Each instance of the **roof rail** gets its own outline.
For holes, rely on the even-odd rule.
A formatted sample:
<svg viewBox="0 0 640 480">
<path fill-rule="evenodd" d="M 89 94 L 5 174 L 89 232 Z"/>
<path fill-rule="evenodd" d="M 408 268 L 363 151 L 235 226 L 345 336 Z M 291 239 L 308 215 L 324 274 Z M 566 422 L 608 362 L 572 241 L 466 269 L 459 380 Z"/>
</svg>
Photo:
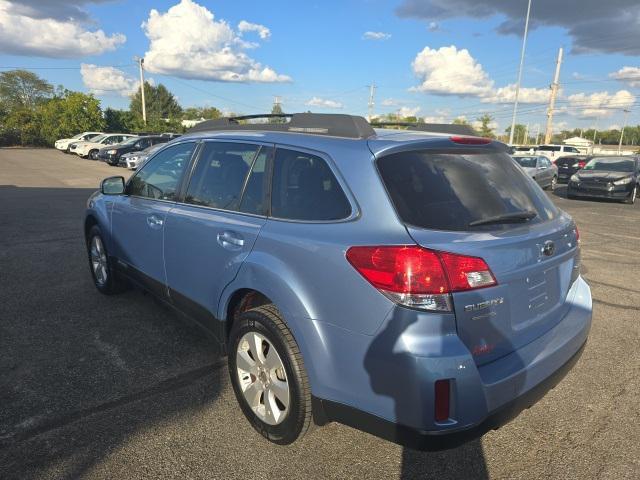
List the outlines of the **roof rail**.
<svg viewBox="0 0 640 480">
<path fill-rule="evenodd" d="M 341 114 L 296 113 L 297 114 L 265 114 L 227 117 L 201 122 L 189 129 L 188 133 L 211 131 L 237 130 L 262 131 L 275 131 L 323 135 L 359 139 L 371 138 L 375 133 L 371 126 L 363 117 Z M 289 122 L 267 123 L 240 123 L 246 120 L 253 120 L 256 119 L 289 119 Z"/>
<path fill-rule="evenodd" d="M 478 134 L 471 126 L 459 124 L 441 124 L 425 123 L 403 122 L 374 122 L 371 122 L 371 126 L 375 128 L 398 127 L 405 127 L 407 130 L 434 133 L 458 135 L 462 135 L 477 136 Z"/>
</svg>

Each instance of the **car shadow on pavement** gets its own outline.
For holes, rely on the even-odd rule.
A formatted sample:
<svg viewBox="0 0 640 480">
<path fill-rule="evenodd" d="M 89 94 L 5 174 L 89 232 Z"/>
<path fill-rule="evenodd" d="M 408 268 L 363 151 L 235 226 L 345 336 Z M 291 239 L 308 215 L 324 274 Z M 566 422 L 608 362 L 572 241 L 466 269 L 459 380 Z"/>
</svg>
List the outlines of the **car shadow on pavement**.
<svg viewBox="0 0 640 480">
<path fill-rule="evenodd" d="M 365 367 L 369 374 L 372 389 L 376 394 L 391 397 L 395 406 L 395 419 L 398 424 L 409 424 L 412 418 L 414 422 L 421 417 L 426 419 L 431 413 L 426 411 L 416 412 L 416 398 L 424 399 L 419 404 L 429 404 L 425 398 L 432 395 L 433 390 L 418 379 L 424 378 L 424 364 L 417 362 L 415 357 L 404 348 L 418 340 L 409 332 L 411 325 L 418 321 L 415 313 L 408 309 L 396 308 L 394 312 L 372 342 L 365 358 Z M 403 446 L 401 479 L 454 479 L 461 478 L 488 479 L 489 475 L 480 439 L 475 439 L 455 448 L 430 452 L 417 451 Z M 499 331 L 488 322 L 485 329 L 488 339 L 504 338 L 501 333 L 499 337 L 493 336 Z M 521 375 L 513 386 L 517 392 L 525 381 L 525 375 Z M 523 365 L 518 357 L 512 367 L 518 371 Z M 429 320 L 427 314 L 422 313 L 420 321 Z M 457 392 L 465 395 L 469 392 Z M 433 362 L 438 362 L 436 357 Z"/>
<path fill-rule="evenodd" d="M 86 200 L 93 190 L 66 188 L 22 188 L 0 185 L 0 353 L 0 478 L 81 478 L 110 454 L 135 439 L 137 433 L 168 422 L 170 418 L 196 412 L 215 402 L 223 388 L 226 366 L 216 342 L 204 335 L 199 329 L 179 320 L 173 310 L 136 291 L 108 297 L 96 292 L 91 280 L 82 231 L 82 215 Z"/>
</svg>

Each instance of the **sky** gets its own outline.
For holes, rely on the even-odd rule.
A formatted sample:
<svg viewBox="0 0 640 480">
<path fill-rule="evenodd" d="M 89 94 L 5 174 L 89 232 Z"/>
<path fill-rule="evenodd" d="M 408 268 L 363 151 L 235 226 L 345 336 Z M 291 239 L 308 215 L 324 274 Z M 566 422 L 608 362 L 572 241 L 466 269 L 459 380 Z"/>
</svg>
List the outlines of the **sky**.
<svg viewBox="0 0 640 480">
<path fill-rule="evenodd" d="M 226 112 L 247 114 L 269 112 L 277 95 L 285 112 L 308 111 L 367 115 L 370 85 L 375 85 L 373 114 L 396 113 L 423 117 L 429 122 L 449 122 L 460 116 L 472 121 L 486 112 L 492 116 L 499 134 L 510 124 L 528 0 L 326 0 L 322 2 L 279 0 L 0 0 L 0 70 L 28 68 L 55 85 L 95 94 L 105 107 L 128 108 L 128 96 L 139 87 L 139 73 L 134 57 L 145 57 L 145 78 L 156 84 L 162 83 L 174 93 L 183 107 L 212 105 Z M 565 48 L 554 128 L 620 127 L 627 108 L 629 124 L 640 124 L 640 2 L 636 0 L 533 0 L 520 99 L 518 123 L 528 124 L 532 134 L 545 127 L 546 107 L 559 47 Z"/>
</svg>

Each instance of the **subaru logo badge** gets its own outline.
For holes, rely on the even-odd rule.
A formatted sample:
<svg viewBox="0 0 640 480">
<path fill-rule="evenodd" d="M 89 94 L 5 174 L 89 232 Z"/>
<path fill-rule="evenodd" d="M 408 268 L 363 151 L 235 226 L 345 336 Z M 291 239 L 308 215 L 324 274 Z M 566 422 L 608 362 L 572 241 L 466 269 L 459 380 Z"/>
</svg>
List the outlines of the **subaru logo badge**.
<svg viewBox="0 0 640 480">
<path fill-rule="evenodd" d="M 552 256 L 555 252 L 555 245 L 553 241 L 549 240 L 547 240 L 544 244 L 542 248 L 542 253 L 546 256 Z"/>
</svg>

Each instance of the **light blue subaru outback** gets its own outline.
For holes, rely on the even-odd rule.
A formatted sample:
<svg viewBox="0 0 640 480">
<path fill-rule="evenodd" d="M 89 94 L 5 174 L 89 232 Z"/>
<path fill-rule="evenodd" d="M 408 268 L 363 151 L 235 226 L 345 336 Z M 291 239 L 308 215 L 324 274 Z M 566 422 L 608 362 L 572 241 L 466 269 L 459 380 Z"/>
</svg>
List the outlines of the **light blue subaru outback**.
<svg viewBox="0 0 640 480">
<path fill-rule="evenodd" d="M 243 413 L 259 433 L 275 443 L 289 444 L 305 433 L 310 425 L 337 421 L 416 449 L 449 449 L 503 424 L 543 396 L 575 364 L 587 340 L 592 312 L 590 289 L 580 275 L 579 232 L 570 216 L 558 208 L 509 156 L 504 144 L 434 125 L 420 131 L 374 128 L 363 118 L 346 115 L 296 114 L 275 119 L 280 123 L 251 123 L 248 116 L 209 121 L 157 151 L 127 182 L 121 177 L 109 177 L 89 200 L 84 226 L 93 281 L 100 292 L 111 295 L 132 284 L 146 289 L 209 331 L 226 349 L 232 385 Z"/>
</svg>

